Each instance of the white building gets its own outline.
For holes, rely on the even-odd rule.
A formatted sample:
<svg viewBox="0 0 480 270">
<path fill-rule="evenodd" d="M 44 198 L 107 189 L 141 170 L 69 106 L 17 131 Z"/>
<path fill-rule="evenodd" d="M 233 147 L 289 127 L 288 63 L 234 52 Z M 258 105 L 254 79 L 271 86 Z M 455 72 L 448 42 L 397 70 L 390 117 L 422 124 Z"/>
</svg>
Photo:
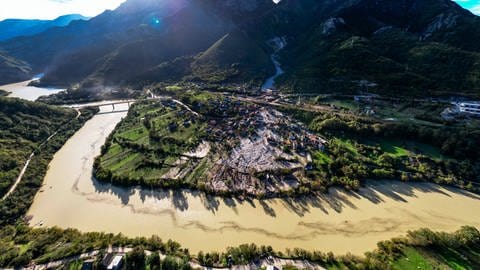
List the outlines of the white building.
<svg viewBox="0 0 480 270">
<path fill-rule="evenodd" d="M 118 270 L 122 269 L 123 256 L 119 255 L 118 255 L 114 257 L 107 268 L 107 270 Z"/>
<path fill-rule="evenodd" d="M 480 116 L 480 102 L 462 102 L 457 105 L 460 112 L 470 114 L 477 115 L 475 116 Z"/>
</svg>

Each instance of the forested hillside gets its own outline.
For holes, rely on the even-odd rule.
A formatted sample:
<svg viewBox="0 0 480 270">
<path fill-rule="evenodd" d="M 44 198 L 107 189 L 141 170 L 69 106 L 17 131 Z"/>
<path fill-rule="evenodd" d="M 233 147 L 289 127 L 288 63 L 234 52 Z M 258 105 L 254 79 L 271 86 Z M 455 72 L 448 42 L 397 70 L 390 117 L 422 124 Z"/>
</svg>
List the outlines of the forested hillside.
<svg viewBox="0 0 480 270">
<path fill-rule="evenodd" d="M 31 78 L 31 69 L 29 65 L 25 62 L 14 58 L 0 51 L 0 85 L 15 82 L 24 81 Z"/>
<path fill-rule="evenodd" d="M 67 27 L 50 30 L 31 37 L 22 37 L 0 43 L 0 48 L 12 56 L 29 64 L 35 72 L 47 72 L 41 84 L 69 86 L 99 94 L 105 86 L 141 87 L 154 83 L 175 80 L 223 84 L 244 82 L 248 87 L 256 88 L 274 71 L 268 56 L 273 52 L 266 42 L 275 37 L 284 37 L 288 44 L 280 53 L 282 66 L 286 73 L 277 80 L 277 86 L 285 91 L 318 93 L 371 91 L 388 95 L 417 96 L 450 96 L 455 95 L 478 96 L 480 91 L 480 44 L 480 18 L 449 0 L 375 1 L 371 0 L 339 1 L 281 1 L 277 6 L 268 0 L 228 1 L 203 0 L 199 1 L 161 1 L 129 0 L 116 10 L 106 12 L 86 22 L 75 22 Z"/>
<path fill-rule="evenodd" d="M 26 212 L 36 192 L 41 185 L 49 162 L 53 155 L 63 144 L 86 120 L 90 118 L 95 110 L 84 110 L 78 118 L 75 110 L 62 108 L 11 98 L 0 97 L 0 217 L 0 225 L 14 222 Z M 14 183 L 32 152 L 35 154 L 21 182 L 16 189 L 8 198 L 2 199 Z M 45 140 L 58 131 L 58 132 L 49 142 Z"/>
</svg>

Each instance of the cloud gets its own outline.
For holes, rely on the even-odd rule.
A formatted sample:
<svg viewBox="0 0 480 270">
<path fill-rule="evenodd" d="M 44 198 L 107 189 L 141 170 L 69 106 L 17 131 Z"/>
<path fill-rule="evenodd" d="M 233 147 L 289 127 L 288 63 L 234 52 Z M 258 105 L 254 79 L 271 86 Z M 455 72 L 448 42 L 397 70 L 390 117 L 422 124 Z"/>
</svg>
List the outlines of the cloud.
<svg viewBox="0 0 480 270">
<path fill-rule="evenodd" d="M 480 15 L 480 3 L 479 5 L 474 7 L 470 9 L 474 14 L 479 15 Z"/>
<path fill-rule="evenodd" d="M 62 15 L 76 13 L 86 16 L 95 16 L 107 9 L 114 9 L 126 0 L 0 0 L 0 20 L 8 18 L 39 19 L 52 19 Z"/>
<path fill-rule="evenodd" d="M 480 0 L 455 0 L 455 2 L 456 2 L 463 7 L 470 10 L 471 12 L 475 14 L 480 15 Z"/>
</svg>

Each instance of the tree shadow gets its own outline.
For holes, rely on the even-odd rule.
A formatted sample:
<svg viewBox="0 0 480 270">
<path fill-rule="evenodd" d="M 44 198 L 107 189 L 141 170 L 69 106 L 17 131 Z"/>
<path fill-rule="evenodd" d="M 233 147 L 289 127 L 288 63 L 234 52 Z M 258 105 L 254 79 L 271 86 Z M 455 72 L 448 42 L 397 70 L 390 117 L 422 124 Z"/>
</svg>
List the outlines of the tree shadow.
<svg viewBox="0 0 480 270">
<path fill-rule="evenodd" d="M 260 207 L 261 205 L 263 209 L 265 214 L 266 214 L 272 217 L 276 217 L 276 213 L 274 209 L 268 205 L 266 201 L 265 200 L 261 200 L 259 201 Z"/>
<path fill-rule="evenodd" d="M 174 207 L 178 210 L 183 211 L 181 212 L 188 210 L 189 205 L 188 202 L 187 198 L 185 195 L 184 190 L 173 190 L 172 195 L 172 203 Z"/>
<path fill-rule="evenodd" d="M 228 207 L 233 210 L 236 215 L 238 215 L 237 203 L 236 202 L 233 198 L 223 197 L 222 199 L 224 204 Z"/>
<path fill-rule="evenodd" d="M 215 214 L 217 212 L 220 205 L 220 198 L 218 197 L 212 196 L 212 195 L 197 191 L 184 191 L 187 192 L 191 192 L 194 197 L 199 197 L 204 207 L 208 210 Z"/>
<path fill-rule="evenodd" d="M 448 197 L 452 197 L 452 193 L 478 200 L 480 200 L 480 195 L 453 187 L 424 182 L 414 182 L 388 181 L 384 180 L 380 181 L 367 181 L 366 184 L 357 191 L 348 191 L 344 189 L 336 187 L 330 188 L 327 193 L 296 197 L 284 197 L 276 199 L 271 199 L 259 200 L 248 198 L 234 198 L 213 196 L 199 191 L 181 190 L 149 189 L 136 187 L 132 188 L 119 187 L 108 183 L 100 183 L 96 179 L 92 178 L 96 192 L 100 193 L 113 194 L 121 201 L 122 205 L 128 205 L 131 197 L 135 195 L 138 189 L 140 199 L 144 204 L 147 199 L 153 198 L 158 202 L 168 200 L 176 210 L 184 212 L 189 209 L 189 198 L 200 200 L 203 207 L 214 214 L 218 213 L 221 205 L 225 205 L 238 215 L 238 206 L 257 208 L 257 202 L 261 207 L 264 214 L 273 217 L 277 217 L 277 210 L 279 206 L 301 217 L 317 209 L 328 215 L 332 211 L 340 214 L 345 209 L 358 209 L 356 202 L 360 200 L 367 200 L 374 204 L 386 203 L 386 199 L 408 204 L 409 198 L 416 198 L 418 193 L 436 193 Z"/>
<path fill-rule="evenodd" d="M 120 200 L 123 205 L 128 205 L 130 198 L 134 193 L 135 195 L 135 189 L 133 188 L 126 188 L 117 186 L 111 183 L 103 183 L 92 177 L 91 179 L 95 188 L 96 193 L 102 194 L 102 193 L 106 194 L 110 194 L 114 195 Z"/>
</svg>

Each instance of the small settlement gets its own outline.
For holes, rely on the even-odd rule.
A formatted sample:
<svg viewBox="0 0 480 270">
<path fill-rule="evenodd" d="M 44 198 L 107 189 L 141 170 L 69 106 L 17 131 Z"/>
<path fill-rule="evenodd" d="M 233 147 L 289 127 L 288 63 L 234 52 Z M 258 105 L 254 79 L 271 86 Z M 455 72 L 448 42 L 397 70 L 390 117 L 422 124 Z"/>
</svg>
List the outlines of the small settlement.
<svg viewBox="0 0 480 270">
<path fill-rule="evenodd" d="M 297 187 L 307 171 L 312 169 L 312 161 L 310 153 L 314 151 L 326 151 L 327 140 L 309 131 L 301 124 L 271 107 L 260 106 L 256 104 L 225 97 L 221 99 L 212 99 L 205 103 L 198 102 L 192 105 L 193 110 L 201 112 L 201 114 L 208 123 L 206 130 L 207 136 L 206 140 L 216 146 L 217 152 L 209 156 L 212 166 L 208 173 L 206 186 L 217 192 L 245 192 L 249 194 L 274 194 L 280 190 L 287 190 Z"/>
</svg>

